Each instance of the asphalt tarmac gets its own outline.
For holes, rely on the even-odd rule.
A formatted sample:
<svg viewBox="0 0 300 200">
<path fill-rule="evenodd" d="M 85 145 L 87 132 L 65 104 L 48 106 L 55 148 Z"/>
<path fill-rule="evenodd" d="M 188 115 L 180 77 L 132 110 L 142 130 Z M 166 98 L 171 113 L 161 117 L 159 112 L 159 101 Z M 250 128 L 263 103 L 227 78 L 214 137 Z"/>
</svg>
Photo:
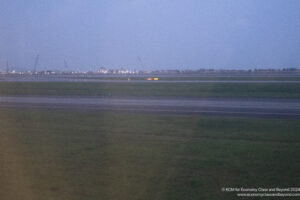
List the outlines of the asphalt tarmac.
<svg viewBox="0 0 300 200">
<path fill-rule="evenodd" d="M 0 78 L 0 82 L 89 82 L 110 83 L 126 83 L 130 82 L 135 83 L 278 83 L 299 83 L 300 85 L 300 80 L 150 80 L 150 81 L 145 79 L 143 80 L 131 80 L 109 79 L 87 78 L 82 78 L 68 77 L 70 78 L 62 77 L 6 77 L 1 79 Z"/>
<path fill-rule="evenodd" d="M 195 75 L 189 74 L 191 75 L 183 75 L 179 76 L 169 75 L 159 75 L 163 79 L 155 80 L 145 80 L 149 77 L 154 77 L 157 75 L 30 75 L 10 75 L 6 76 L 4 75 L 0 76 L 0 82 L 84 82 L 117 83 L 123 83 L 127 82 L 140 83 L 277 83 L 300 83 L 300 80 L 287 79 L 290 78 L 296 78 L 300 77 L 300 75 L 290 76 L 284 76 L 280 75 L 276 76 L 271 76 L 274 78 L 285 78 L 281 80 L 276 80 L 268 79 L 270 77 L 266 76 L 266 80 L 254 80 L 261 77 L 259 76 L 208 76 Z M 222 80 L 201 80 L 201 78 L 208 78 L 233 78 L 232 80 L 228 79 Z M 193 79 L 197 77 L 200 79 Z M 130 77 L 130 80 L 126 79 Z M 248 78 L 254 78 L 249 80 Z"/>
<path fill-rule="evenodd" d="M 260 117 L 293 118 L 300 118 L 300 99 L 281 99 L 271 98 L 267 99 L 241 98 L 203 98 L 193 99 L 159 98 L 155 99 L 139 98 L 120 98 L 98 97 L 74 97 L 58 96 L 54 97 L 40 96 L 0 96 L 0 108 L 12 108 L 61 109 L 76 110 L 80 111 L 84 110 L 93 111 L 113 111 L 136 112 L 162 113 L 173 114 L 200 115 L 229 116 Z"/>
</svg>

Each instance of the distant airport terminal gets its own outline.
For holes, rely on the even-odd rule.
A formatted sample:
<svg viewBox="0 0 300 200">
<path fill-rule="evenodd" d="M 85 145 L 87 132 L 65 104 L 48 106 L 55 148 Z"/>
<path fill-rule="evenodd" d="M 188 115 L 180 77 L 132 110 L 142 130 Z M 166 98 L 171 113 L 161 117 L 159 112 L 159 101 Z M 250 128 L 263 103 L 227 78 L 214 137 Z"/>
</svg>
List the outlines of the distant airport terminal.
<svg viewBox="0 0 300 200">
<path fill-rule="evenodd" d="M 142 70 L 121 68 L 115 69 L 109 69 L 102 67 L 98 70 L 92 71 L 70 70 L 37 70 L 36 67 L 32 70 L 24 70 L 10 69 L 8 65 L 6 69 L 1 71 L 0 70 L 0 74 L 7 74 L 30 75 L 50 75 L 73 74 L 90 74 L 95 75 L 99 74 L 106 75 L 104 74 L 111 75 L 145 75 L 149 74 L 172 75 L 187 75 L 191 74 L 208 75 L 300 75 L 300 68 L 264 68 L 242 69 L 222 69 L 206 68 L 194 70 L 181 70 L 177 69 L 159 70 Z"/>
</svg>

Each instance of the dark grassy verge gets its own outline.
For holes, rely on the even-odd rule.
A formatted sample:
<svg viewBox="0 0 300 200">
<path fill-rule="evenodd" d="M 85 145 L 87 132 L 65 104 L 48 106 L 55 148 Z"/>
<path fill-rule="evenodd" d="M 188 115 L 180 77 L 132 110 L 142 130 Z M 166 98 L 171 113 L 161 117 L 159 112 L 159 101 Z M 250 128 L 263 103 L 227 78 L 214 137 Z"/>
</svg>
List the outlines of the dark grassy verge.
<svg viewBox="0 0 300 200">
<path fill-rule="evenodd" d="M 45 199 L 70 199 L 74 200 L 79 199 L 133 199 L 235 199 L 234 193 L 225 194 L 220 191 L 222 187 L 297 187 L 300 181 L 300 124 L 297 120 L 225 118 L 187 116 L 176 116 L 144 114 L 72 112 L 48 111 L 34 111 L 0 110 L 0 145 L 1 149 L 0 158 L 0 198 L 8 200 L 13 199 Z"/>
<path fill-rule="evenodd" d="M 150 97 L 268 97 L 291 98 L 300 98 L 300 84 L 294 83 L 129 83 L 82 83 L 76 82 L 72 83 L 62 82 L 0 82 L 0 95 L 78 95 L 122 97 L 123 96 Z"/>
</svg>

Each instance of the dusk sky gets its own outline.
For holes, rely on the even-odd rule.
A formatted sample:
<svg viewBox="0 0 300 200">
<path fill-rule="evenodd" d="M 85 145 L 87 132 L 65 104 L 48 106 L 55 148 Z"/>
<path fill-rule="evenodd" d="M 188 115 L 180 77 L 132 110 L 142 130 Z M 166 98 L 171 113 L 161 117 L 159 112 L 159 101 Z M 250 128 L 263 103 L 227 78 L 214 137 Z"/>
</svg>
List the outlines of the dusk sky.
<svg viewBox="0 0 300 200">
<path fill-rule="evenodd" d="M 236 68 L 246 69 L 251 68 L 265 68 L 300 67 L 300 0 L 152 0 L 10 0 L 0 0 L 0 69 L 4 70 L 7 59 L 12 67 L 26 69 L 32 69 L 36 55 L 40 55 L 38 70 L 45 69 L 64 69 L 64 60 L 68 61 L 69 69 L 95 70 L 102 66 L 109 68 L 162 69 Z M 138 56 L 142 59 L 144 66 L 139 63 Z"/>
</svg>

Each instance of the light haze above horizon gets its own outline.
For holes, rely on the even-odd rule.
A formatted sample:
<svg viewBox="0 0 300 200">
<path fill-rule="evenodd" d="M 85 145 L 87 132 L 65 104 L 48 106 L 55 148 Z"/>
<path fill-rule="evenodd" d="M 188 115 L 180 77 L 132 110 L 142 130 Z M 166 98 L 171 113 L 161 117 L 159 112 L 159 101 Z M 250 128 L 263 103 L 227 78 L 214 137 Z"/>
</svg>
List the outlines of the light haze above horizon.
<svg viewBox="0 0 300 200">
<path fill-rule="evenodd" d="M 196 69 L 205 68 L 228 69 L 271 68 L 281 68 L 300 67 L 300 0 L 294 0 L 165 0 L 62 0 L 58 1 L 36 0 L 0 0 L 0 70 L 4 69 L 7 59 L 10 66 L 20 69 L 32 69 L 35 57 L 39 55 L 38 69 L 65 69 L 64 59 L 71 70 L 96 70 L 101 67 L 112 68 L 125 68 L 141 70 L 154 69 Z"/>
</svg>

